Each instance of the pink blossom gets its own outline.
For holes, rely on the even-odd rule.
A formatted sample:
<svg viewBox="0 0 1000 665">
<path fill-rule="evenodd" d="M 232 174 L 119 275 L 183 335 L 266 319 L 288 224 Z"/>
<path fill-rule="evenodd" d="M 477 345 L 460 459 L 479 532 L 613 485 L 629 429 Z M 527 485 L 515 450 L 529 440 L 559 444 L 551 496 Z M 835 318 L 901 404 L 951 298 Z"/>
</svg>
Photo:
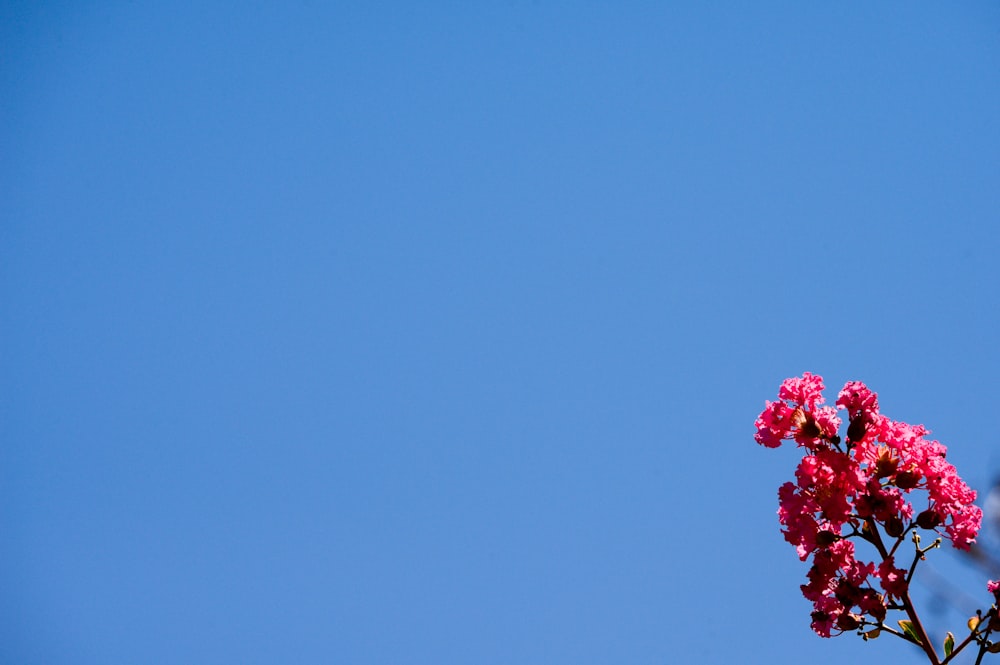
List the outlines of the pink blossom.
<svg viewBox="0 0 1000 665">
<path fill-rule="evenodd" d="M 866 492 L 859 494 L 855 502 L 855 509 L 859 517 L 866 518 L 874 517 L 879 523 L 884 523 L 894 516 L 903 519 L 908 519 L 912 517 L 912 505 L 905 500 L 899 490 L 893 487 L 881 485 L 877 478 L 871 478 L 868 482 Z"/>
<path fill-rule="evenodd" d="M 800 560 L 812 558 L 807 584 L 801 585 L 802 594 L 813 603 L 812 629 L 823 637 L 855 628 L 868 616 L 876 623 L 883 621 L 889 606 L 885 600 L 904 597 L 908 586 L 906 570 L 896 567 L 893 556 L 887 556 L 879 563 L 855 559 L 855 538 L 878 543 L 881 538 L 902 539 L 913 527 L 942 531 L 957 549 L 968 549 L 978 534 L 983 512 L 973 503 L 976 495 L 945 458 L 947 449 L 937 441 L 929 440 L 926 427 L 894 421 L 879 413 L 878 396 L 861 382 L 848 382 L 838 395 L 837 409 L 823 405 L 823 378 L 805 372 L 802 377 L 786 379 L 781 385 L 778 402 L 768 402 L 756 422 L 756 441 L 767 447 L 778 447 L 783 440 L 793 439 L 807 451 L 795 471 L 795 481 L 780 486 L 778 515 L 784 538 L 795 547 Z M 842 424 L 836 409 L 846 410 L 849 420 L 846 442 L 837 433 Z M 1000 598 L 1000 581 L 991 581 L 988 588 Z M 868 580 L 877 576 L 884 594 L 877 592 Z M 926 499 L 926 507 L 914 508 L 913 500 Z M 895 548 L 890 542 L 880 552 Z"/>
<path fill-rule="evenodd" d="M 816 450 L 828 447 L 827 441 L 837 435 L 837 431 L 840 425 L 840 419 L 832 407 L 818 407 L 811 411 L 806 411 L 800 408 L 793 410 L 792 421 L 795 428 L 793 436 L 796 442 L 812 450 Z"/>
<path fill-rule="evenodd" d="M 800 492 L 793 483 L 787 482 L 779 488 L 779 522 L 786 527 L 783 532 L 786 541 L 795 546 L 800 560 L 805 560 L 816 547 L 816 537 L 821 528 L 814 515 L 819 508 L 815 498 L 806 493 Z"/>
<path fill-rule="evenodd" d="M 824 386 L 822 377 L 806 371 L 802 377 L 787 378 L 782 384 L 779 390 L 779 398 L 810 409 L 824 402 L 822 394 Z"/>
<path fill-rule="evenodd" d="M 954 547 L 967 552 L 973 542 L 974 543 L 981 527 L 982 511 L 979 507 L 973 505 L 964 506 L 958 511 L 950 512 L 951 522 L 945 525 L 945 530 L 948 536 L 952 541 Z"/>
<path fill-rule="evenodd" d="M 847 382 L 838 395 L 836 403 L 838 409 L 847 409 L 849 418 L 853 418 L 860 414 L 874 415 L 878 413 L 878 403 L 877 394 L 872 391 L 863 383 L 859 381 Z"/>
<path fill-rule="evenodd" d="M 786 379 L 779 388 L 779 400 L 775 402 L 767 401 L 764 409 L 755 421 L 756 432 L 755 439 L 761 445 L 772 448 L 779 447 L 784 439 L 793 438 L 799 445 L 815 450 L 829 446 L 827 442 L 835 438 L 841 423 L 835 408 L 819 406 L 824 402 L 822 394 L 823 386 L 822 377 L 807 373 L 802 376 Z"/>
<path fill-rule="evenodd" d="M 872 589 L 868 589 L 857 605 L 862 613 L 871 616 L 878 622 L 883 621 L 885 617 L 887 608 L 885 602 L 884 597 L 878 594 Z"/>
<path fill-rule="evenodd" d="M 882 587 L 888 595 L 899 598 L 906 594 L 908 588 L 908 584 L 906 580 L 906 571 L 895 567 L 894 562 L 894 557 L 890 556 L 881 563 L 878 568 L 878 573 Z"/>
<path fill-rule="evenodd" d="M 843 524 L 847 522 L 851 514 L 851 497 L 864 487 L 865 478 L 859 467 L 850 457 L 831 449 L 823 449 L 802 459 L 796 472 L 799 489 L 812 496 L 823 517 L 834 525 L 838 531 Z"/>
<path fill-rule="evenodd" d="M 913 449 L 920 446 L 920 441 L 930 432 L 922 425 L 910 425 L 906 423 L 893 421 L 887 418 L 882 418 L 877 421 L 877 437 L 888 446 L 905 454 L 910 454 Z"/>
<path fill-rule="evenodd" d="M 829 440 L 836 436 L 841 424 L 841 420 L 838 416 L 835 408 L 823 406 L 814 410 L 813 415 L 814 420 L 821 434 L 822 438 Z"/>
<path fill-rule="evenodd" d="M 844 607 L 836 598 L 829 596 L 823 596 L 814 603 L 814 610 L 811 615 L 812 619 L 811 628 L 821 637 L 831 637 L 831 632 L 838 618 L 844 611 Z"/>
<path fill-rule="evenodd" d="M 987 590 L 990 592 L 995 594 L 1000 593 L 1000 580 L 989 580 L 987 584 Z"/>
<path fill-rule="evenodd" d="M 856 562 L 854 557 L 855 549 L 853 541 L 846 539 L 841 539 L 816 552 L 814 559 L 814 567 L 823 573 L 832 576 L 841 571 L 851 570 Z"/>
<path fill-rule="evenodd" d="M 789 437 L 792 426 L 791 420 L 793 409 L 781 401 L 776 402 L 766 402 L 766 407 L 754 423 L 757 428 L 755 440 L 763 446 L 773 448 L 779 447 L 782 440 Z"/>
</svg>

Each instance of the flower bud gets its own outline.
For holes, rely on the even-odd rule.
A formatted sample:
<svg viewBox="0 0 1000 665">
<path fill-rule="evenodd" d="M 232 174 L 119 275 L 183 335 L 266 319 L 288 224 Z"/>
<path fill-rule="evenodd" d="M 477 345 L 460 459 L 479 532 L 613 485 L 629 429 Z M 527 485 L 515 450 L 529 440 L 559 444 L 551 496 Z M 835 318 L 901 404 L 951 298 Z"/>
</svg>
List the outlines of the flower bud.
<svg viewBox="0 0 1000 665">
<path fill-rule="evenodd" d="M 896 474 L 894 482 L 897 487 L 904 490 L 914 489 L 919 484 L 921 476 L 918 472 L 906 471 L 901 471 Z"/>
<path fill-rule="evenodd" d="M 917 516 L 916 521 L 918 526 L 924 529 L 931 530 L 938 526 L 943 522 L 939 514 L 931 508 L 922 512 Z"/>
<path fill-rule="evenodd" d="M 896 538 L 900 537 L 903 533 L 905 529 L 905 526 L 902 520 L 897 516 L 893 515 L 886 521 L 885 528 L 886 532 L 889 537 Z"/>
<path fill-rule="evenodd" d="M 856 443 L 861 441 L 864 437 L 866 432 L 867 426 L 866 418 L 863 414 L 859 414 L 851 420 L 847 433 L 847 436 L 850 441 Z"/>
<path fill-rule="evenodd" d="M 847 613 L 838 616 L 837 626 L 840 630 L 847 631 L 856 629 L 860 624 L 859 618 L 853 614 Z"/>
<path fill-rule="evenodd" d="M 815 540 L 818 547 L 827 547 L 840 539 L 840 536 L 828 530 L 821 530 L 816 533 Z"/>
</svg>

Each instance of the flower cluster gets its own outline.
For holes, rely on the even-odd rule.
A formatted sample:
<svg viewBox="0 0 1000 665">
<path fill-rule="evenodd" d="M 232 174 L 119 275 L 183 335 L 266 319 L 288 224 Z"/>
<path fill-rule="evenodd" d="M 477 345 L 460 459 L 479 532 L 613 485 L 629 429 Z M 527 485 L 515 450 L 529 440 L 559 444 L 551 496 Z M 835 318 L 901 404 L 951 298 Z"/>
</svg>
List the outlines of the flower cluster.
<svg viewBox="0 0 1000 665">
<path fill-rule="evenodd" d="M 888 609 L 900 609 L 899 600 L 906 598 L 910 573 L 896 565 L 896 549 L 907 534 L 921 529 L 943 532 L 955 548 L 967 550 L 979 531 L 983 511 L 973 504 L 976 495 L 958 475 L 954 467 L 945 460 L 946 446 L 925 437 L 930 433 L 923 426 L 894 421 L 880 414 L 877 395 L 860 382 L 848 382 L 839 393 L 835 408 L 824 405 L 822 377 L 808 373 L 782 382 L 777 401 L 768 403 L 756 422 L 756 441 L 765 447 L 779 447 L 783 441 L 793 440 L 806 451 L 795 473 L 796 482 L 785 483 L 779 490 L 779 519 L 785 539 L 795 546 L 801 561 L 813 557 L 807 584 L 801 586 L 804 596 L 813 603 L 812 629 L 822 636 L 854 629 L 866 622 L 881 625 Z M 859 560 L 855 555 L 855 538 L 867 541 L 878 550 L 881 562 Z M 844 412 L 847 424 L 846 441 L 838 433 L 843 422 L 838 412 Z"/>
</svg>

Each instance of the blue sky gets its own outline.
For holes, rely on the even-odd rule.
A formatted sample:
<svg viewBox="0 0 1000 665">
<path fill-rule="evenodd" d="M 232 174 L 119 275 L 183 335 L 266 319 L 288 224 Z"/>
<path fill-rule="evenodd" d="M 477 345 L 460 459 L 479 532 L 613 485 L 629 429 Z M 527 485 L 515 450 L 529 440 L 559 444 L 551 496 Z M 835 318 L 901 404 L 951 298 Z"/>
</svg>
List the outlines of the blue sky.
<svg viewBox="0 0 1000 665">
<path fill-rule="evenodd" d="M 995 431 L 1000 223 L 1000 8 L 994 3 L 558 3 L 543 1 L 494 3 L 3 3 L 0 30 L 0 661 L 16 663 L 719 663 L 903 657 L 903 644 L 814 637 L 799 590 L 806 570 L 777 532 L 776 491 L 797 463 L 795 450 L 765 451 L 752 442 L 753 420 L 783 378 L 808 370 L 825 375 L 831 397 L 845 380 L 860 378 L 879 392 L 884 413 L 931 427 L 968 483 L 984 491 L 1000 471 L 1000 436 Z M 985 602 L 984 578 L 956 566 L 967 592 Z M 962 622 L 944 611 L 933 619 L 941 632 Z"/>
</svg>

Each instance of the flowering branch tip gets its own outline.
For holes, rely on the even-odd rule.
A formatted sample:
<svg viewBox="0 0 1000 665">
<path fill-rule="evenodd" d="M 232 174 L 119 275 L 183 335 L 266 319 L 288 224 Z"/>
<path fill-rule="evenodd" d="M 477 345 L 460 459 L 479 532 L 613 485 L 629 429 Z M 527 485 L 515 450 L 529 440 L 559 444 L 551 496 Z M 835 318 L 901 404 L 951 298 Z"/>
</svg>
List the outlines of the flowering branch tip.
<svg viewBox="0 0 1000 665">
<path fill-rule="evenodd" d="M 839 393 L 834 407 L 824 406 L 822 377 L 807 372 L 782 382 L 775 402 L 768 401 L 756 421 L 755 441 L 764 447 L 775 448 L 790 440 L 805 451 L 792 482 L 786 482 L 778 489 L 778 515 L 784 539 L 794 546 L 800 559 L 811 564 L 801 591 L 813 605 L 811 628 L 823 638 L 854 630 L 866 640 L 877 638 L 883 629 L 922 647 L 932 665 L 942 665 L 909 598 L 909 586 L 918 562 L 947 538 L 955 549 L 968 550 L 978 535 L 983 511 L 973 503 L 977 495 L 959 476 L 954 466 L 946 461 L 946 446 L 929 438 L 925 427 L 892 420 L 880 413 L 877 394 L 859 381 L 848 382 Z M 956 647 L 952 634 L 945 643 L 946 663 L 972 640 L 985 645 L 987 635 L 977 633 L 970 620 L 970 638 Z M 908 570 L 896 566 L 895 553 L 908 534 L 915 547 L 914 559 Z M 876 548 L 876 560 L 859 559 L 854 543 L 864 541 Z M 907 617 L 898 621 L 902 633 L 884 625 L 888 611 L 902 611 Z M 921 531 L 930 531 L 937 537 L 931 544 L 921 549 Z M 989 581 L 988 589 L 1000 603 L 1000 581 Z M 844 438 L 838 433 L 844 421 L 848 424 Z M 989 616 L 998 617 L 995 603 Z"/>
</svg>

